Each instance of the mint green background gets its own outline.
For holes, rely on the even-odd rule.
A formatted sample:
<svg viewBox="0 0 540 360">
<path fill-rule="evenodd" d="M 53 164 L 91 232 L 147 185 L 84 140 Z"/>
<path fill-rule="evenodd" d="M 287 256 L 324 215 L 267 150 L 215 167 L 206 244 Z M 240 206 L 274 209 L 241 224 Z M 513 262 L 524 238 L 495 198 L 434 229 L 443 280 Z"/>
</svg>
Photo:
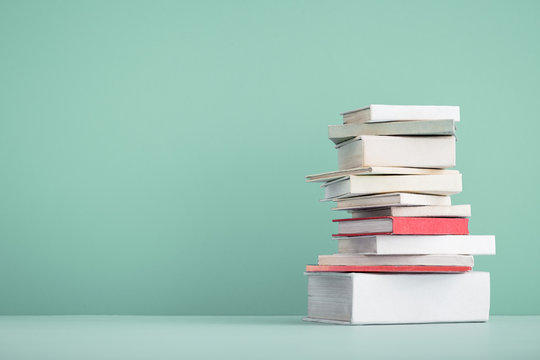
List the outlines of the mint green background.
<svg viewBox="0 0 540 360">
<path fill-rule="evenodd" d="M 336 169 L 336 156 L 326 136 L 326 124 L 339 123 L 338 113 L 371 103 L 410 104 L 460 104 L 462 119 L 458 129 L 458 167 L 464 174 L 464 190 L 453 203 L 472 203 L 471 233 L 497 235 L 497 257 L 476 257 L 477 269 L 492 272 L 492 314 L 540 314 L 538 213 L 540 201 L 538 159 L 540 60 L 540 2 L 501 1 L 280 1 L 179 2 L 157 1 L 1 1 L 0 14 L 0 314 L 304 314 L 306 307 L 306 282 L 302 274 L 304 264 L 316 262 L 316 255 L 334 252 L 330 205 L 317 202 L 323 193 L 316 185 L 303 182 L 306 174 Z"/>
</svg>

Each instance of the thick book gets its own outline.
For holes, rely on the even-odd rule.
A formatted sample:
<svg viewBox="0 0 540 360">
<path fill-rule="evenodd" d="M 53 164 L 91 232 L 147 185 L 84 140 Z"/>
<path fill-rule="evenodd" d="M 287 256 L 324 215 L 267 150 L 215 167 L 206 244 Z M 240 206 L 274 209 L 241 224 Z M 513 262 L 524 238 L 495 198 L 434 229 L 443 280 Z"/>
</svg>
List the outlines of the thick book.
<svg viewBox="0 0 540 360">
<path fill-rule="evenodd" d="M 458 274 L 396 274 L 307 272 L 308 280 L 308 314 L 304 320 L 345 324 L 397 324 L 459 322 L 483 322 L 489 320 L 490 298 L 490 273 L 472 271 Z"/>
<path fill-rule="evenodd" d="M 456 126 L 454 120 L 428 120 L 424 121 L 402 121 L 390 122 L 368 123 L 337 125 L 328 125 L 328 136 L 331 141 L 337 144 L 361 135 L 408 136 L 432 136 L 455 135 Z"/>
<path fill-rule="evenodd" d="M 405 217 L 471 217 L 471 209 L 470 205 L 454 205 L 452 206 L 397 206 L 378 208 L 359 209 L 347 210 L 351 213 L 351 218 L 364 218 L 388 216 Z"/>
<path fill-rule="evenodd" d="M 325 190 L 325 199 L 332 200 L 336 198 L 376 194 L 381 193 L 406 192 L 436 195 L 449 195 L 456 194 L 462 191 L 462 181 L 461 174 L 450 174 L 446 175 L 381 175 L 365 176 L 351 175 L 345 178 L 334 180 L 322 185 Z"/>
<path fill-rule="evenodd" d="M 331 255 L 318 255 L 318 265 L 332 265 L 355 266 L 382 266 L 386 265 L 399 266 L 466 266 L 470 267 L 474 266 L 474 261 L 473 256 L 469 255 L 407 255 L 370 255 L 350 253 L 340 253 Z"/>
<path fill-rule="evenodd" d="M 471 271 L 473 267 L 467 266 L 441 266 L 397 265 L 306 265 L 306 272 L 321 272 L 325 273 L 330 272 L 356 272 L 379 273 L 459 273 Z"/>
<path fill-rule="evenodd" d="M 361 167 L 349 169 L 309 175 L 306 176 L 306 182 L 325 182 L 346 177 L 350 175 L 363 175 L 367 176 L 376 175 L 444 175 L 459 174 L 459 171 L 455 170 L 441 169 L 415 168 L 405 167 Z"/>
<path fill-rule="evenodd" d="M 433 168 L 448 168 L 456 166 L 456 149 L 454 136 L 424 136 L 420 137 L 376 136 L 365 136 L 361 136 L 336 145 L 338 160 L 338 169 L 342 170 L 361 167 L 373 166 L 394 167 Z"/>
<path fill-rule="evenodd" d="M 465 235 L 469 234 L 468 227 L 468 218 L 439 218 L 405 217 L 396 217 L 388 216 L 386 217 L 366 218 L 336 219 L 332 221 L 338 223 L 338 234 L 334 234 L 333 237 L 354 236 L 383 234 L 394 235 Z"/>
<path fill-rule="evenodd" d="M 390 207 L 403 207 L 401 208 L 412 206 L 451 206 L 451 200 L 450 196 L 431 195 L 407 193 L 389 193 L 387 194 L 381 194 L 361 196 L 344 198 L 335 200 L 336 207 L 331 210 L 341 210 L 364 209 L 368 210 L 373 208 Z"/>
<path fill-rule="evenodd" d="M 424 235 L 420 236 L 414 235 L 377 235 L 373 236 L 343 237 L 334 237 L 338 242 L 338 252 L 348 254 L 352 253 L 380 255 L 410 255 L 451 254 L 488 255 L 495 255 L 496 251 L 495 236 L 489 235 Z"/>
<path fill-rule="evenodd" d="M 459 106 L 437 106 L 415 105 L 392 105 L 370 104 L 372 105 L 358 109 L 342 113 L 344 124 L 359 123 L 386 122 L 393 121 L 424 120 L 452 120 L 458 122 L 460 121 L 460 110 Z"/>
</svg>

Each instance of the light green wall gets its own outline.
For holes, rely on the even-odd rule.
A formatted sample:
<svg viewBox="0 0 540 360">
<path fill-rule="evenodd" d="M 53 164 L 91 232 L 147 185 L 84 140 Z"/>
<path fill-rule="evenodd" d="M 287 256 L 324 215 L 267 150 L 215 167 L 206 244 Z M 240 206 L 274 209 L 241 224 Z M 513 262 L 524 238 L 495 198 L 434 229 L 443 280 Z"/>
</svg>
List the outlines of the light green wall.
<svg viewBox="0 0 540 360">
<path fill-rule="evenodd" d="M 323 193 L 316 185 L 304 183 L 303 175 L 336 169 L 336 155 L 326 136 L 326 124 L 339 123 L 338 113 L 371 103 L 461 105 L 462 120 L 458 129 L 458 168 L 464 173 L 464 190 L 453 202 L 472 204 L 471 233 L 497 235 L 497 257 L 476 257 L 477 269 L 492 271 L 492 314 L 540 314 L 539 269 L 540 239 L 537 225 L 540 207 L 538 157 L 540 62 L 540 2 L 501 1 L 332 1 L 126 2 L 14 1 L 0 2 L 0 314 L 298 314 L 306 312 L 306 282 L 302 274 L 305 264 L 315 262 L 317 254 L 334 252 L 330 205 L 317 202 Z"/>
</svg>

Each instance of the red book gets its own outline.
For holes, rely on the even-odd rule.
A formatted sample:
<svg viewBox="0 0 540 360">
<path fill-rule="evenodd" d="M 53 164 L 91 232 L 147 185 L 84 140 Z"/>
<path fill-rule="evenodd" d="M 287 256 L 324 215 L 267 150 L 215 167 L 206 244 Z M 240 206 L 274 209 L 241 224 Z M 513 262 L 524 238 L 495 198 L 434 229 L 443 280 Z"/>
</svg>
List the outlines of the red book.
<svg viewBox="0 0 540 360">
<path fill-rule="evenodd" d="M 465 235 L 469 234 L 468 227 L 468 218 L 444 218 L 422 217 L 397 217 L 387 216 L 385 217 L 338 219 L 332 221 L 338 223 L 338 233 L 332 236 L 351 236 L 374 235 Z"/>
<path fill-rule="evenodd" d="M 393 266 L 389 265 L 379 266 L 354 266 L 332 265 L 306 265 L 306 272 L 379 272 L 402 273 L 455 273 L 466 272 L 472 270 L 472 267 L 466 266 L 420 266 L 416 265 L 412 266 Z"/>
</svg>

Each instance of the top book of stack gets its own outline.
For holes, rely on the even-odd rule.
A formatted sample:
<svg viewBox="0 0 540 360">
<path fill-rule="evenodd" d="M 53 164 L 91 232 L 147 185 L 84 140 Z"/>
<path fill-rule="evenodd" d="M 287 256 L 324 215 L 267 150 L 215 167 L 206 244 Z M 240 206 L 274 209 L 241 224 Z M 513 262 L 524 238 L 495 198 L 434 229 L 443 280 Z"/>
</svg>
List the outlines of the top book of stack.
<svg viewBox="0 0 540 360">
<path fill-rule="evenodd" d="M 460 122 L 460 111 L 459 106 L 447 106 L 403 105 L 380 105 L 372 104 L 372 105 L 355 110 L 342 113 L 344 124 L 374 123 L 379 122 L 398 121 L 421 120 L 452 120 L 456 122 Z"/>
</svg>

